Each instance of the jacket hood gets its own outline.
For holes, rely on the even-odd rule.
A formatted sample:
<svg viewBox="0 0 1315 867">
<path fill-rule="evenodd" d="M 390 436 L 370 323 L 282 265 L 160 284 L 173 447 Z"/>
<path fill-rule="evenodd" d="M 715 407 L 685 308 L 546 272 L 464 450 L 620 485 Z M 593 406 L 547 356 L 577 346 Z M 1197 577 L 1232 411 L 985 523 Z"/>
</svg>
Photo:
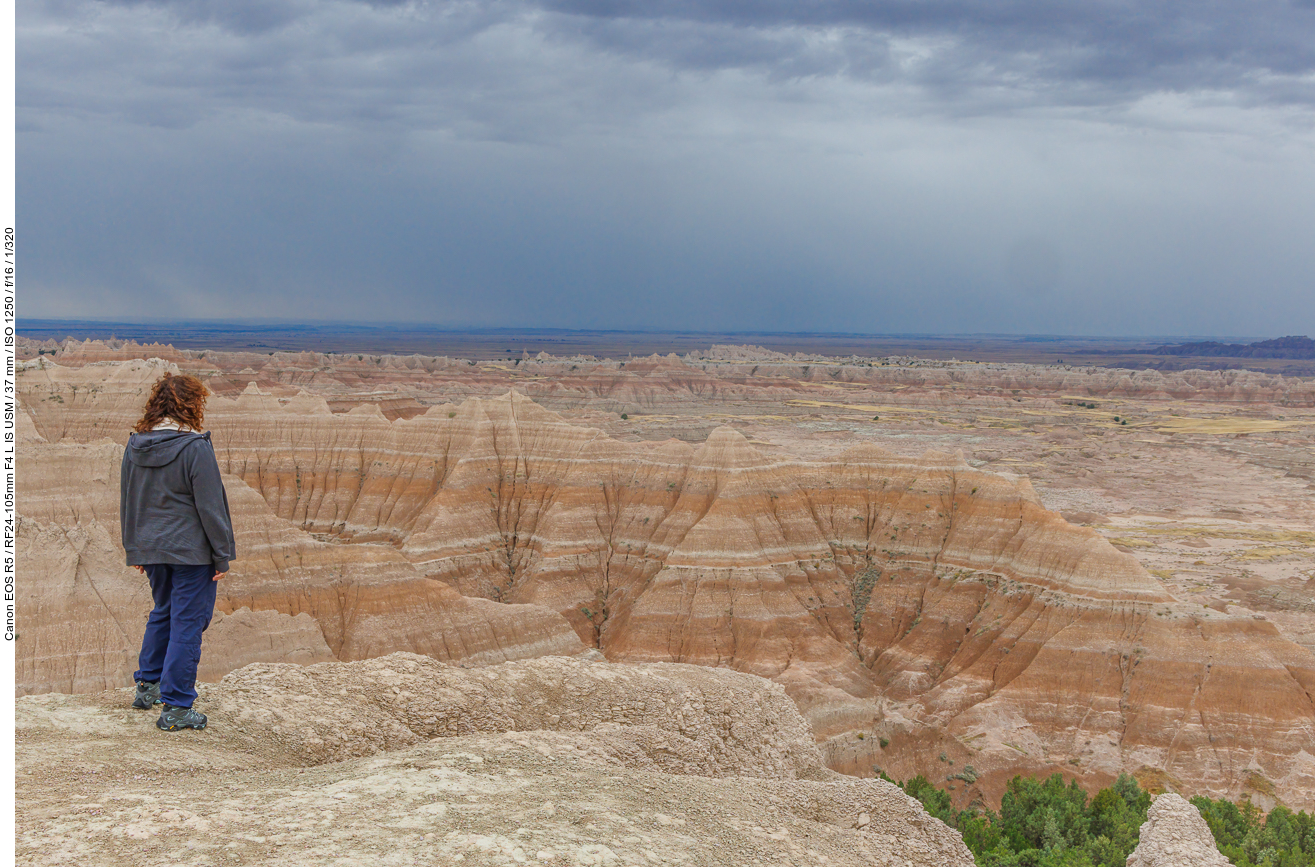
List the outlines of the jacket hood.
<svg viewBox="0 0 1315 867">
<path fill-rule="evenodd" d="M 127 457 L 136 465 L 143 467 L 161 467 L 173 462 L 189 444 L 197 440 L 209 440 L 210 433 L 201 434 L 189 431 L 180 431 L 164 429 L 141 433 L 134 433 L 130 436 L 126 450 Z"/>
</svg>

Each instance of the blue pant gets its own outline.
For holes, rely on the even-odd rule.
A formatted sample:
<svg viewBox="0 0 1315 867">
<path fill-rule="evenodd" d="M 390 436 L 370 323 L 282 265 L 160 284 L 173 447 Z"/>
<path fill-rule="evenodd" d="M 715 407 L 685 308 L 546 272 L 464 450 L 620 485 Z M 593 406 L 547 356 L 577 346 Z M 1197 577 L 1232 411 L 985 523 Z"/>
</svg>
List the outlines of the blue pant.
<svg viewBox="0 0 1315 867">
<path fill-rule="evenodd" d="M 213 565 L 188 565 L 154 564 L 145 566 L 154 599 L 154 608 L 148 619 L 139 660 L 139 669 L 134 676 L 136 681 L 159 682 L 162 703 L 177 707 L 191 707 L 196 698 L 195 683 L 202 642 L 202 634 L 210 624 L 216 599 L 217 582 L 212 580 L 215 573 Z"/>
</svg>

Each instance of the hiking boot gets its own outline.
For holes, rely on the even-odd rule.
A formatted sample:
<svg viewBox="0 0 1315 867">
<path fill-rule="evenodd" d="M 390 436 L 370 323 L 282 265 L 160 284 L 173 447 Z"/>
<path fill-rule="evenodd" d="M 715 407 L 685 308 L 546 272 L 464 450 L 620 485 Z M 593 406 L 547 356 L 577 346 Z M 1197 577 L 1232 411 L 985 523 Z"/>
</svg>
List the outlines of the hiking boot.
<svg viewBox="0 0 1315 867">
<path fill-rule="evenodd" d="M 150 709 L 155 705 L 161 703 L 159 682 L 151 682 L 137 681 L 135 696 L 131 706 L 138 709 Z"/>
<path fill-rule="evenodd" d="M 159 729 L 166 731 L 176 731 L 187 728 L 198 729 L 204 729 L 207 724 L 207 716 L 191 708 L 175 707 L 166 704 L 156 724 Z"/>
</svg>

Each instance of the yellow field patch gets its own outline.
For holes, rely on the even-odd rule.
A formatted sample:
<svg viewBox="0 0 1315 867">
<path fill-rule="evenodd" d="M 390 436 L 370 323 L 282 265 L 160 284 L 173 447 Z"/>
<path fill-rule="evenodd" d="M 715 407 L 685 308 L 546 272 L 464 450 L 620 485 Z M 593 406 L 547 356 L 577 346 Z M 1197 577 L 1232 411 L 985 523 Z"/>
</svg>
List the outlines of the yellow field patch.
<svg viewBox="0 0 1315 867">
<path fill-rule="evenodd" d="M 1173 524 L 1165 526 L 1154 526 L 1138 527 L 1135 532 L 1148 536 L 1161 536 L 1168 535 L 1184 537 L 1197 537 L 1229 540 L 1267 542 L 1273 545 L 1286 544 L 1290 546 L 1303 547 L 1315 546 L 1315 533 L 1289 530 L 1259 530 L 1192 525 Z"/>
<path fill-rule="evenodd" d="M 835 408 L 877 414 L 884 412 L 889 413 L 920 413 L 925 414 L 931 412 L 930 410 L 905 408 L 892 406 L 848 404 L 811 400 L 796 399 L 787 401 L 787 405 L 814 408 Z"/>
<path fill-rule="evenodd" d="M 1019 410 L 1020 415 L 1044 417 L 1065 416 L 1098 416 L 1102 418 L 1111 418 L 1111 414 L 1108 410 L 1068 407 L 1057 407 L 1052 409 L 1038 410 Z"/>
<path fill-rule="evenodd" d="M 1165 417 L 1149 422 L 1149 426 L 1157 430 L 1175 433 L 1198 433 L 1212 435 L 1222 435 L 1279 432 L 1310 426 L 1310 422 L 1297 422 L 1229 417 L 1209 418 Z"/>
<path fill-rule="evenodd" d="M 1294 555 L 1299 553 L 1288 548 L 1275 546 L 1263 546 L 1250 549 L 1237 555 L 1234 559 L 1245 560 L 1270 560 L 1289 555 Z"/>
</svg>

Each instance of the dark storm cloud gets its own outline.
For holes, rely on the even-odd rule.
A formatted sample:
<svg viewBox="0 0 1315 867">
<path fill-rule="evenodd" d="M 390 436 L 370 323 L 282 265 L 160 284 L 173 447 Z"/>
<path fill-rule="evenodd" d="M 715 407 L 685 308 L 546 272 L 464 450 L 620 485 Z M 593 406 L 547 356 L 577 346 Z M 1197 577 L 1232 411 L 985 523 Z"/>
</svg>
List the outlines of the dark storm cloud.
<svg viewBox="0 0 1315 867">
<path fill-rule="evenodd" d="M 1174 0 L 1075 2 L 1068 0 L 905 0 L 901 2 L 700 2 L 696 0 L 548 0 L 546 6 L 582 22 L 576 25 L 599 44 L 622 52 L 643 52 L 686 67 L 759 66 L 787 74 L 839 74 L 879 80 L 901 79 L 937 90 L 958 92 L 987 87 L 1014 91 L 1044 102 L 1112 102 L 1156 91 L 1231 90 L 1251 101 L 1310 102 L 1315 96 L 1311 80 L 1300 80 L 1315 70 L 1315 5 L 1284 0 L 1189 2 Z M 904 53 L 876 50 L 893 39 L 913 40 Z"/>
<path fill-rule="evenodd" d="M 1315 219 L 1315 162 L 1311 136 L 1315 5 L 1259 0 L 1189 4 L 1012 2 L 593 3 L 580 0 L 405 2 L 328 0 L 20 0 L 18 20 L 18 190 L 29 285 L 25 315 L 329 316 L 489 325 L 1087 333 L 1279 334 L 1315 328 L 1307 295 L 1315 259 L 1306 236 Z"/>
<path fill-rule="evenodd" d="M 782 98 L 809 98 L 800 88 L 827 78 L 914 89 L 922 95 L 890 110 L 990 113 L 1037 106 L 1122 106 L 1154 93 L 1203 94 L 1240 105 L 1307 105 L 1315 101 L 1315 6 L 1279 0 L 1100 2 L 921 0 L 914 2 L 702 2 L 691 0 L 508 0 L 504 2 L 312 2 L 308 0 L 114 0 L 107 2 L 28 0 L 20 10 L 20 105 L 36 109 L 121 112 L 139 122 L 174 127 L 208 111 L 241 105 L 314 122 L 395 124 L 402 128 L 455 128 L 454 113 L 462 113 L 470 126 L 460 134 L 509 134 L 496 115 L 544 100 L 538 84 L 549 77 L 575 94 L 551 93 L 550 105 L 575 120 L 595 102 L 612 118 L 663 107 L 661 88 L 614 67 L 642 63 L 679 72 L 741 71 L 793 86 Z M 58 41 L 45 40 L 63 24 L 69 28 Z M 532 116 L 513 125 L 535 130 Z"/>
</svg>

